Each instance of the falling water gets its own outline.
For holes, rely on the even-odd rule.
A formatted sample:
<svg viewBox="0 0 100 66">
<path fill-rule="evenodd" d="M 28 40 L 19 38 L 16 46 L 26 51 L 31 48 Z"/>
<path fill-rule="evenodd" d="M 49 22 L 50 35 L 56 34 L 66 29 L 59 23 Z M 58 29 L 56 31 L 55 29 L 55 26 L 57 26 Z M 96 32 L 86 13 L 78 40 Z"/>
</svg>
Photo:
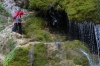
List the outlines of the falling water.
<svg viewBox="0 0 100 66">
<path fill-rule="evenodd" d="M 85 56 L 86 54 L 86 56 L 89 61 L 90 66 L 92 65 L 93 66 L 93 63 L 91 57 L 90 58 L 89 53 L 88 55 L 85 51 L 81 50 L 81 51 Z"/>
<path fill-rule="evenodd" d="M 95 29 L 95 33 L 97 45 L 98 53 L 99 64 L 100 66 L 100 25 L 96 25 L 94 31 Z"/>
<path fill-rule="evenodd" d="M 90 55 L 89 56 L 86 52 L 82 51 L 87 57 L 89 61 L 90 65 L 91 66 L 100 66 L 100 24 L 96 25 L 93 24 L 93 22 L 88 22 L 84 21 L 86 22 L 80 24 L 79 22 L 78 24 L 74 22 L 70 22 L 69 25 L 69 30 L 68 34 L 70 38 L 68 39 L 70 40 L 74 39 L 72 40 L 76 39 L 80 40 L 88 45 L 89 48 L 92 54 L 91 54 L 91 58 L 92 62 L 91 62 L 89 57 Z M 98 63 L 96 63 L 96 59 L 94 55 L 98 55 L 98 59 L 97 57 L 98 60 Z"/>
<path fill-rule="evenodd" d="M 83 50 L 80 51 L 87 57 L 87 58 L 89 62 L 89 65 L 92 66 L 100 66 L 98 60 L 98 59 L 94 61 L 93 56 L 90 55 L 92 54 L 89 54 Z"/>
<path fill-rule="evenodd" d="M 69 21 L 68 18 L 67 14 L 63 11 L 58 11 L 53 9 L 53 7 L 50 7 L 50 10 L 48 10 L 46 15 L 46 19 L 48 22 L 48 26 L 53 28 L 57 27 L 55 28 L 58 29 L 60 31 L 61 30 L 65 32 L 67 36 L 67 39 L 72 40 L 76 40 L 76 39 L 81 41 L 88 46 L 91 53 L 91 58 L 89 54 L 84 51 L 83 52 L 82 50 L 83 54 L 85 54 L 89 61 L 90 66 L 100 66 L 100 54 L 99 50 L 100 52 L 100 26 L 99 28 L 100 25 L 94 25 L 94 23 L 90 21 L 85 21 L 82 23 L 78 23 L 74 21 Z M 98 60 L 99 62 L 97 63 L 96 64 L 96 59 L 94 55 L 98 55 Z"/>
</svg>

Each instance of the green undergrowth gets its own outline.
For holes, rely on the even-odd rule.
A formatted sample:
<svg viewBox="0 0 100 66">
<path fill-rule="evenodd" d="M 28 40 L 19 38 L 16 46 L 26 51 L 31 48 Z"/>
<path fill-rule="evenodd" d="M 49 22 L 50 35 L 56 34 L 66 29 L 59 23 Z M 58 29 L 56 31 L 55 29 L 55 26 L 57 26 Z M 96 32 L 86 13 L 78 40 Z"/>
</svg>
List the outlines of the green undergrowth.
<svg viewBox="0 0 100 66">
<path fill-rule="evenodd" d="M 45 24 L 45 22 L 42 18 L 38 17 L 34 16 L 36 15 L 32 15 L 28 17 L 26 21 L 26 25 L 25 23 L 23 30 L 26 36 L 29 37 L 34 38 L 34 40 L 39 41 L 47 41 L 47 42 L 51 41 L 50 33 L 44 29 L 45 25 L 44 27 Z"/>
<path fill-rule="evenodd" d="M 37 17 L 37 11 L 35 15 L 30 15 L 26 18 L 24 18 L 25 22 L 26 22 L 23 26 L 23 31 L 26 36 L 26 37 L 31 38 L 32 38 L 36 41 L 50 42 L 55 41 L 64 41 L 65 39 L 65 35 L 61 33 L 57 30 L 55 30 L 52 28 L 54 30 L 48 30 L 51 28 L 47 27 L 47 23 L 44 19 L 43 21 L 43 18 L 39 17 Z M 52 32 L 51 33 L 51 31 L 52 31 Z"/>
<path fill-rule="evenodd" d="M 66 41 L 64 44 L 65 49 L 66 53 L 66 59 L 71 60 L 73 60 L 74 64 L 76 65 L 89 66 L 89 64 L 88 60 L 84 54 L 83 54 L 81 50 L 84 50 L 85 52 L 90 54 L 89 49 L 81 42 L 77 40 L 73 40 L 75 41 Z"/>
<path fill-rule="evenodd" d="M 73 20 L 81 22 L 82 21 L 87 20 L 91 20 L 98 21 L 96 19 L 98 18 L 96 17 L 98 13 L 99 10 L 100 12 L 100 7 L 98 6 L 97 6 L 99 1 L 91 0 L 85 0 L 87 1 L 79 0 L 48 0 L 50 1 L 45 0 L 41 1 L 42 0 L 30 0 L 30 4 L 29 2 L 30 6 L 29 7 L 30 9 L 34 9 L 38 10 L 36 9 L 41 10 L 47 10 L 51 7 L 53 6 L 55 10 L 61 10 L 65 11 L 68 15 L 68 17 L 70 21 Z M 98 19 L 100 19 L 99 17 Z"/>
<path fill-rule="evenodd" d="M 38 43 L 40 44 L 35 44 L 34 47 L 34 64 L 33 62 L 34 66 L 45 66 L 47 62 L 46 52 L 46 48 L 44 44 L 42 43 Z"/>
<path fill-rule="evenodd" d="M 16 53 L 18 52 L 19 48 L 16 48 L 12 50 L 5 58 L 3 62 L 3 66 L 9 66 L 9 65 L 14 58 Z M 12 66 L 14 66 L 13 64 Z"/>
<path fill-rule="evenodd" d="M 2 3 L 0 3 L 0 14 L 6 16 L 7 17 L 11 15 L 6 11 L 2 5 Z"/>
<path fill-rule="evenodd" d="M 14 49 L 16 45 L 14 44 L 16 44 L 13 39 L 8 39 L 5 44 L 4 47 L 3 47 L 1 52 L 6 55 Z"/>
<path fill-rule="evenodd" d="M 28 61 L 28 59 L 29 47 L 25 48 L 17 48 L 17 50 L 15 49 L 9 53 L 6 57 L 4 61 L 3 66 L 29 66 Z M 9 62 L 8 60 L 9 58 Z"/>
<path fill-rule="evenodd" d="M 32 47 L 33 53 L 33 63 L 31 63 L 35 66 L 43 66 L 47 65 L 58 66 L 62 66 L 66 65 L 73 66 L 79 66 L 77 65 L 82 66 L 89 66 L 88 59 L 86 57 L 81 51 L 82 50 L 87 51 L 85 52 L 90 53 L 88 48 L 81 42 L 77 40 L 73 40 L 75 41 L 67 41 L 63 43 L 61 43 L 61 47 L 57 49 L 53 49 L 52 45 L 53 46 L 56 46 L 51 44 L 38 43 L 34 44 L 33 49 Z M 31 45 L 25 48 L 16 48 L 11 51 L 6 57 L 4 60 L 3 65 L 4 66 L 29 66 L 29 60 L 28 55 L 29 57 L 29 52 Z"/>
</svg>

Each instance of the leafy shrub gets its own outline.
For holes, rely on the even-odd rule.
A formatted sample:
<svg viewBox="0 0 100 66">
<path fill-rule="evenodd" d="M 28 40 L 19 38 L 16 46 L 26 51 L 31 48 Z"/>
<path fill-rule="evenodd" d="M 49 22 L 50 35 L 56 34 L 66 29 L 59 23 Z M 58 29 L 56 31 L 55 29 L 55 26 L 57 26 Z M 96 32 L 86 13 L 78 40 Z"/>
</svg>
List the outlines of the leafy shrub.
<svg viewBox="0 0 100 66">
<path fill-rule="evenodd" d="M 47 31 L 43 30 L 36 30 L 35 33 L 36 38 L 34 39 L 38 40 L 47 41 L 47 42 L 51 41 L 51 39 L 50 35 Z"/>
<path fill-rule="evenodd" d="M 37 35 L 35 39 L 38 41 L 44 41 L 44 40 L 43 36 L 39 35 Z"/>
<path fill-rule="evenodd" d="M 26 22 L 26 26 L 25 24 L 24 26 L 23 30 L 24 28 L 24 33 L 25 33 L 27 37 L 31 37 L 38 41 L 51 41 L 50 35 L 49 32 L 48 33 L 45 29 L 44 31 L 44 24 L 45 24 L 43 19 L 40 18 L 35 16 L 32 16 L 28 18 Z"/>
<path fill-rule="evenodd" d="M 94 20 L 96 19 L 94 15 L 96 14 L 94 13 L 98 10 L 96 10 L 96 5 L 99 4 L 95 2 L 97 1 L 91 0 L 85 0 L 87 1 L 82 0 L 78 1 L 80 0 L 47 0 L 49 1 L 45 0 L 41 1 L 42 0 L 30 0 L 30 7 L 28 8 L 32 9 L 47 10 L 52 6 L 57 10 L 63 10 L 68 14 L 69 20 L 75 20 L 79 21 L 86 20 L 91 20 L 89 19 Z"/>
<path fill-rule="evenodd" d="M 47 10 L 50 6 L 52 3 L 53 5 L 58 1 L 54 0 L 50 0 L 48 1 L 46 0 L 42 1 L 38 0 L 30 0 L 30 7 L 28 8 L 33 9 L 38 9 L 43 10 Z"/>
</svg>

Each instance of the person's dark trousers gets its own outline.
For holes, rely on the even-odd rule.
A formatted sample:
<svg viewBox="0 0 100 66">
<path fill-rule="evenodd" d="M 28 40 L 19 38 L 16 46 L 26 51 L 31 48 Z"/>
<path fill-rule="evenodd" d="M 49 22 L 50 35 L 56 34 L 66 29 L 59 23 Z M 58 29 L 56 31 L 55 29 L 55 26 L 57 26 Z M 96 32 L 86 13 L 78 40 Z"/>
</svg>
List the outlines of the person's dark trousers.
<svg viewBox="0 0 100 66">
<path fill-rule="evenodd" d="M 18 29 L 18 33 L 21 34 L 22 34 L 22 24 L 20 23 L 14 23 L 14 25 L 12 29 L 12 32 L 16 32 Z"/>
</svg>

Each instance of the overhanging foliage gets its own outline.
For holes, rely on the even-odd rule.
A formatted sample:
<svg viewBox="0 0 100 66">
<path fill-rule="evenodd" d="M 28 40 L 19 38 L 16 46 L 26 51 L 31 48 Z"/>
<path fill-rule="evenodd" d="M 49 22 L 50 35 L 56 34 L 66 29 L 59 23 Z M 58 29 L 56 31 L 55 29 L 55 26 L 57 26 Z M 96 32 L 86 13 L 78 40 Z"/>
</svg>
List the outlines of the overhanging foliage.
<svg viewBox="0 0 100 66">
<path fill-rule="evenodd" d="M 30 0 L 30 7 L 29 5 L 30 9 L 48 10 L 50 6 L 52 6 L 57 10 L 63 10 L 68 14 L 69 20 L 75 20 L 79 21 L 88 20 L 95 20 L 96 22 L 96 19 L 94 15 L 95 15 L 96 10 L 96 6 L 97 4 L 95 0 Z"/>
</svg>

